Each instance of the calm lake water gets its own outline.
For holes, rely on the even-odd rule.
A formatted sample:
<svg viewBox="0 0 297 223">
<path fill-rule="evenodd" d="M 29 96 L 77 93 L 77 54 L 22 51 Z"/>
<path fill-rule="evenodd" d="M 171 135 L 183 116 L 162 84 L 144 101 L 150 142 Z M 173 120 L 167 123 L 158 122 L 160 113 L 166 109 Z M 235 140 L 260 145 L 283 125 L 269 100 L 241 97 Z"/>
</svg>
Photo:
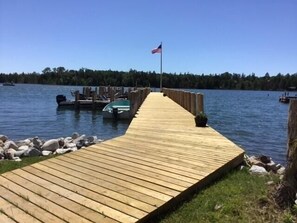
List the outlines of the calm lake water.
<svg viewBox="0 0 297 223">
<path fill-rule="evenodd" d="M 37 136 L 43 139 L 47 139 L 70 136 L 74 132 L 89 135 L 95 135 L 99 138 L 104 139 L 109 139 L 124 134 L 129 125 L 129 122 L 116 122 L 103 120 L 102 116 L 100 111 L 92 111 L 82 110 L 78 112 L 72 110 L 58 109 L 56 102 L 56 95 L 63 94 L 72 99 L 70 90 L 78 90 L 82 91 L 82 87 L 69 86 L 32 85 L 18 84 L 14 87 L 0 86 L 0 96 L 1 100 L 0 117 L 0 134 L 6 135 L 13 140 L 18 140 Z M 288 104 L 283 104 L 278 102 L 278 98 L 281 92 L 259 91 L 206 90 L 194 90 L 205 94 L 205 111 L 208 115 L 210 125 L 222 134 L 246 150 L 247 154 L 252 155 L 258 155 L 263 154 L 271 156 L 275 162 L 285 163 L 287 132 Z"/>
</svg>

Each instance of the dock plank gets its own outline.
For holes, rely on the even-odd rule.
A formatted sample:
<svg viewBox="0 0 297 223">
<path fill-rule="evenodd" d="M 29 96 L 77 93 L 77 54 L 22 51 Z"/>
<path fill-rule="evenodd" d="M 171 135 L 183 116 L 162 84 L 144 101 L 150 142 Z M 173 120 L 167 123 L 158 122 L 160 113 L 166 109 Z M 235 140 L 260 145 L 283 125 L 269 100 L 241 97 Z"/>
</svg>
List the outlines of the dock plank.
<svg viewBox="0 0 297 223">
<path fill-rule="evenodd" d="M 243 161 L 244 151 L 235 144 L 210 127 L 204 128 L 196 128 L 193 115 L 171 100 L 160 93 L 150 93 L 133 119 L 125 135 L 93 145 L 87 148 L 40 162 L 35 164 L 0 175 L 0 204 L 1 208 L 0 217 L 0 222 L 42 222 L 46 223 L 55 222 L 80 222 L 127 223 L 152 221 L 157 214 L 176 204 L 198 189 L 206 185 Z"/>
<path fill-rule="evenodd" d="M 28 214 L 24 211 L 21 209 L 16 206 L 18 205 L 14 205 L 1 197 L 0 198 L 0 202 L 1 212 L 2 212 L 11 219 L 13 219 L 18 222 L 24 223 L 28 222 L 37 223 L 42 223 L 42 222 Z M 4 216 L 1 217 L 4 218 Z"/>
<path fill-rule="evenodd" d="M 0 213 L 0 222 L 7 223 L 16 223 L 16 221 L 14 221 L 14 220 L 10 218 L 6 215 L 2 213 Z"/>
</svg>

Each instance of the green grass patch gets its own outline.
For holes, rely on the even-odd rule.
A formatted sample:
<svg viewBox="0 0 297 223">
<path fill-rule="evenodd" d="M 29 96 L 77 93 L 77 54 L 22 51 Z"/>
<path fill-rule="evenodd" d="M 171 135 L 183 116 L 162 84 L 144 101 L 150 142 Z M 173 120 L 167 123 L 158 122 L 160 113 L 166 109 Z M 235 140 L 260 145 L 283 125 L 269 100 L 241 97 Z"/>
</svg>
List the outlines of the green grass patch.
<svg viewBox="0 0 297 223">
<path fill-rule="evenodd" d="M 0 161 L 0 174 L 16 169 L 21 168 L 25 166 L 30 165 L 34 163 L 39 162 L 53 157 L 55 156 L 41 156 L 37 157 L 26 157 L 21 159 L 23 160 L 18 162 L 16 161 L 10 160 L 6 160 Z"/>
<path fill-rule="evenodd" d="M 274 202 L 272 196 L 279 181 L 279 177 L 275 175 L 263 176 L 252 175 L 246 170 L 234 170 L 223 178 L 198 193 L 189 201 L 184 203 L 169 214 L 163 217 L 156 222 L 163 223 L 215 223 L 238 222 L 242 223 L 257 222 L 297 222 L 293 212 L 286 210 L 282 210 L 277 207 Z M 266 183 L 270 181 L 274 181 L 271 186 Z"/>
</svg>

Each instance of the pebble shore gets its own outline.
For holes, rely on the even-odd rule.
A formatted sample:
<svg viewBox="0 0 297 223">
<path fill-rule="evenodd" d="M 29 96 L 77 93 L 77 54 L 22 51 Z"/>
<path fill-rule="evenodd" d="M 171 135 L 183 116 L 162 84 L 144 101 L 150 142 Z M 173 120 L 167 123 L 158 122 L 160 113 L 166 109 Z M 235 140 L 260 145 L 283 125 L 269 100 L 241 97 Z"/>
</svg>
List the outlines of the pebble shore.
<svg viewBox="0 0 297 223">
<path fill-rule="evenodd" d="M 64 138 L 60 138 L 47 140 L 43 140 L 36 136 L 32 138 L 28 138 L 23 140 L 15 141 L 11 140 L 5 135 L 0 135 L 0 160 L 8 160 L 21 161 L 22 157 L 47 156 L 53 154 L 62 154 L 75 151 L 89 146 L 102 141 L 95 136 L 87 136 L 83 134 L 81 135 L 76 132 L 69 136 Z"/>
</svg>

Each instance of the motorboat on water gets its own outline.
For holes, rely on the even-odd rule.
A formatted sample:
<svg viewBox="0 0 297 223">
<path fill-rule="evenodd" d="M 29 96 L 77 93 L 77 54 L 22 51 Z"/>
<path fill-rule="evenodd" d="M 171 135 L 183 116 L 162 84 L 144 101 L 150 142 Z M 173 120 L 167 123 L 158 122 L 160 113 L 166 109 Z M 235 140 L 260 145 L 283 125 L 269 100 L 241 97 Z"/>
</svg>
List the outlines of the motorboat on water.
<svg viewBox="0 0 297 223">
<path fill-rule="evenodd" d="M 130 104 L 130 100 L 117 100 L 110 103 L 103 108 L 102 113 L 103 118 L 108 119 L 116 119 L 114 120 L 123 119 L 131 119 Z"/>
</svg>

